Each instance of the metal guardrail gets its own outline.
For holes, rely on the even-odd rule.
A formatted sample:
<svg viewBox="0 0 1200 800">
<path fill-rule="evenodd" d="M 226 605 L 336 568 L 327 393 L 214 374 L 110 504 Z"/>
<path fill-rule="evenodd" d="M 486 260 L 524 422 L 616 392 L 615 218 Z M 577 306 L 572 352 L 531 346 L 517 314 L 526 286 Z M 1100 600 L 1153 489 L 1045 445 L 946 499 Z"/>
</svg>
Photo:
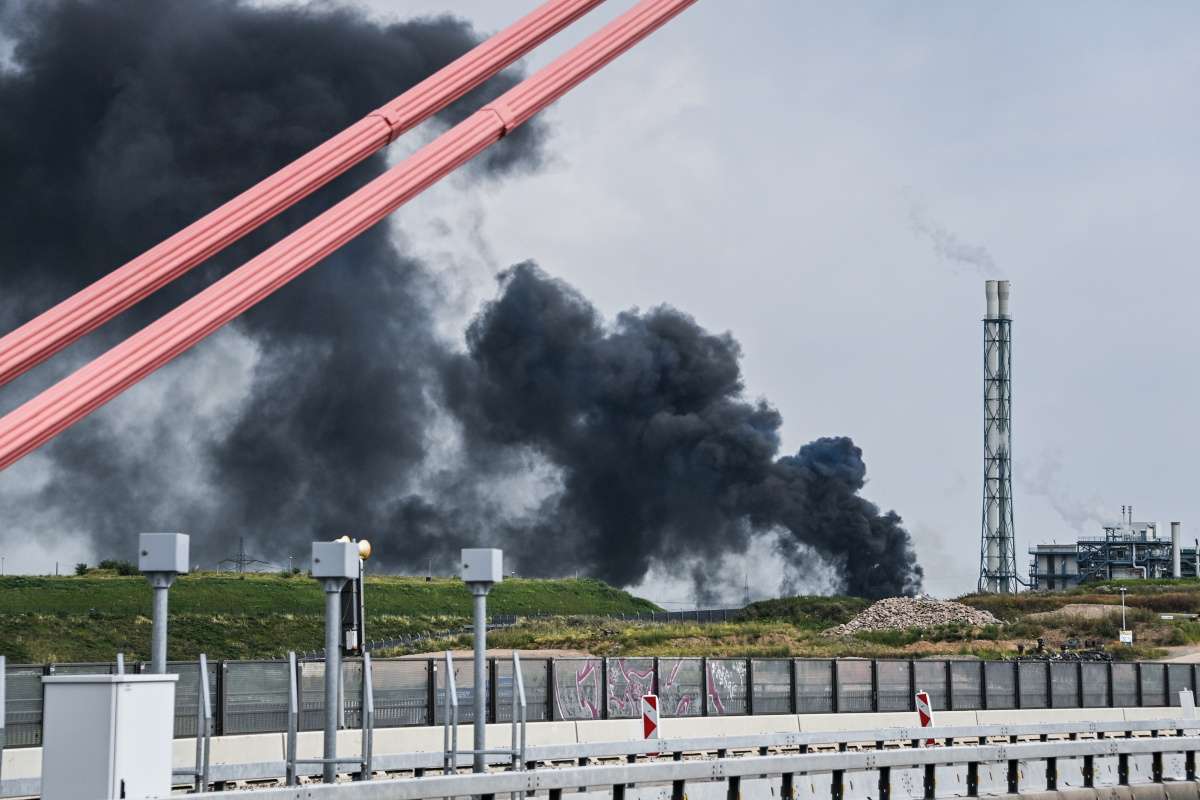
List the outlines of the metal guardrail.
<svg viewBox="0 0 1200 800">
<path fill-rule="evenodd" d="M 594 760 L 617 759 L 628 762 L 646 756 L 677 760 L 698 755 L 766 754 L 770 752 L 803 752 L 820 749 L 849 749 L 864 745 L 874 750 L 897 744 L 914 746 L 931 737 L 943 742 L 970 742 L 987 743 L 999 739 L 1011 744 L 1032 738 L 1040 740 L 1092 738 L 1105 740 L 1163 733 L 1181 735 L 1200 726 L 1200 720 L 1192 718 L 1167 718 L 1155 720 L 1057 723 L 1020 723 L 978 726 L 910 727 L 888 727 L 835 732 L 787 733 L 733 736 L 679 737 L 664 739 L 561 744 L 528 747 L 523 757 L 526 770 L 563 763 L 584 764 Z M 375 755 L 374 769 L 391 773 L 411 773 L 415 776 L 444 772 L 444 753 L 435 751 Z M 277 780 L 285 772 L 286 760 L 213 765 L 211 778 L 214 785 L 245 781 Z M 9 781 L 0 790 L 0 796 L 21 796 L 38 794 L 38 779 Z M 302 765 L 297 768 L 298 775 L 320 776 L 321 765 Z M 506 754 L 493 754 L 488 757 L 489 765 L 511 766 Z M 457 760 L 457 768 L 471 768 L 472 756 L 463 753 Z"/>
<path fill-rule="evenodd" d="M 208 685 L 208 669 L 206 656 L 201 654 L 198 662 L 197 703 L 196 711 L 195 762 L 194 768 L 185 770 L 173 770 L 173 777 L 193 777 L 193 787 L 196 792 L 208 791 L 209 785 L 211 739 L 213 732 L 213 717 L 209 692 L 198 689 Z M 118 654 L 118 674 L 124 674 L 124 665 L 123 654 Z"/>
<path fill-rule="evenodd" d="M 239 792 L 238 797 L 248 800 L 309 800 L 326 797 L 341 800 L 423 800 L 431 798 L 525 792 L 547 792 L 552 800 L 561 800 L 562 791 L 585 787 L 609 787 L 615 799 L 624 797 L 628 785 L 672 784 L 672 798 L 683 799 L 688 782 L 724 782 L 729 798 L 740 796 L 742 778 L 780 777 L 782 797 L 792 797 L 795 775 L 828 774 L 832 800 L 844 798 L 847 772 L 874 774 L 878 781 L 878 798 L 892 796 L 892 770 L 923 769 L 925 797 L 936 797 L 936 767 L 948 765 L 966 767 L 966 795 L 978 797 L 980 768 L 1002 767 L 1009 793 L 1019 792 L 1023 763 L 1043 762 L 1046 791 L 1058 790 L 1058 760 L 1080 758 L 1084 786 L 1097 786 L 1095 758 L 1117 758 L 1117 785 L 1129 784 L 1129 757 L 1149 755 L 1152 759 L 1152 780 L 1163 782 L 1163 754 L 1181 754 L 1185 760 L 1186 781 L 1196 781 L 1195 751 L 1200 749 L 1200 736 L 1178 735 L 1141 738 L 1075 738 L 1053 741 L 991 743 L 980 729 L 956 729 L 960 731 L 973 730 L 978 744 L 927 748 L 884 749 L 882 740 L 875 749 L 807 753 L 802 745 L 798 752 L 731 757 L 722 749 L 717 758 L 609 764 L 518 772 L 452 775 L 378 781 L 368 784 L 319 785 L 293 789 L 264 789 Z M 860 730 L 853 735 L 871 740 L 877 732 Z M 932 729 L 906 729 L 923 737 Z M 214 800 L 222 794 L 198 795 Z M 1197 720 L 1175 721 L 1195 726 Z"/>
<path fill-rule="evenodd" d="M 362 716 L 360 756 L 328 759 L 322 758 L 297 759 L 299 718 L 301 712 L 298 697 L 298 674 L 296 654 L 288 653 L 288 719 L 285 748 L 286 758 L 285 781 L 288 786 L 297 786 L 298 770 L 302 765 L 314 765 L 322 767 L 327 763 L 340 764 L 357 764 L 359 768 L 355 780 L 370 781 L 373 773 L 373 751 L 375 712 L 371 657 L 369 653 L 364 655 L 362 663 L 361 706 Z M 344 727 L 344 720 L 339 727 Z"/>
<path fill-rule="evenodd" d="M 914 743 L 931 737 L 942 741 L 1004 738 L 1010 741 L 1030 738 L 1127 737 L 1137 733 L 1152 734 L 1164 731 L 1189 731 L 1200 724 L 1196 719 L 1162 719 L 1130 722 L 1120 721 L 1097 723 L 1022 723 L 980 726 L 949 726 L 933 728 L 890 727 L 845 731 L 672 738 L 531 746 L 525 756 L 527 769 L 566 762 L 579 764 L 598 759 L 628 759 L 652 754 L 666 758 L 680 758 L 690 754 L 783 751 L 827 747 L 841 748 L 864 743 L 876 748 L 887 743 Z M 393 773 L 431 774 L 438 770 L 446 775 L 443 752 L 412 752 L 376 756 L 377 770 Z M 282 762 L 259 762 L 255 763 L 221 765 L 216 768 L 214 781 L 252 781 L 273 779 L 281 774 Z M 492 766 L 504 766 L 507 762 L 503 756 L 495 755 L 488 758 Z M 459 768 L 471 768 L 471 758 L 464 756 L 457 759 Z M 314 768 L 305 774 L 316 775 L 320 772 Z"/>
</svg>

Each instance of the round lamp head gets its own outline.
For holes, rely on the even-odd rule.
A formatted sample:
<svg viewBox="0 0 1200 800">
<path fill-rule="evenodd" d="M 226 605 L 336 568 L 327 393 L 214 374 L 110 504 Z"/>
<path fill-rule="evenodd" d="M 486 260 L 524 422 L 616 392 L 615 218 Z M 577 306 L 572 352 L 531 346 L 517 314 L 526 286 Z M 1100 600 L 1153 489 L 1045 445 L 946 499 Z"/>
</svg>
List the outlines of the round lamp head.
<svg viewBox="0 0 1200 800">
<path fill-rule="evenodd" d="M 358 550 L 360 559 L 365 560 L 369 559 L 372 553 L 372 547 L 369 541 L 364 539 L 358 542 Z"/>
</svg>

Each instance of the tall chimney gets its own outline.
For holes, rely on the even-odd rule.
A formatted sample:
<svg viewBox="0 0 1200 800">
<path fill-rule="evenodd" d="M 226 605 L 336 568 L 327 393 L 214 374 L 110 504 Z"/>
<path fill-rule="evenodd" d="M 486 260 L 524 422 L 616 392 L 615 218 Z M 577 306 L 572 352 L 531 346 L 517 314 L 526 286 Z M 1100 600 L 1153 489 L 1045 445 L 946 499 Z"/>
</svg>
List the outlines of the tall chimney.
<svg viewBox="0 0 1200 800">
<path fill-rule="evenodd" d="M 984 327 L 984 469 L 979 592 L 1015 593 L 1018 587 L 1012 502 L 1011 365 L 1011 318 L 1009 312 L 1010 285 L 1008 281 L 987 280 L 985 284 L 986 310 Z"/>
<path fill-rule="evenodd" d="M 1172 559 L 1172 577 L 1177 579 L 1182 577 L 1181 568 L 1181 523 L 1174 520 L 1171 525 Z"/>
</svg>

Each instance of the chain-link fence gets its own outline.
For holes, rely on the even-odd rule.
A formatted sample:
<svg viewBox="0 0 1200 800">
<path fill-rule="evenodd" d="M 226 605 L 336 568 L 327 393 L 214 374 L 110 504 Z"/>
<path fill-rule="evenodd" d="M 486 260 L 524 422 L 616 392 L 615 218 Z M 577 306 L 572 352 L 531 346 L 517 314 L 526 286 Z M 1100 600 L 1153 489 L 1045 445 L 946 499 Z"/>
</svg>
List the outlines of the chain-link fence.
<svg viewBox="0 0 1200 800">
<path fill-rule="evenodd" d="M 1178 705 L 1181 689 L 1197 690 L 1197 664 L 945 660 L 785 659 L 650 657 L 611 658 L 524 659 L 521 663 L 529 721 L 637 718 L 641 696 L 657 693 L 662 717 L 800 713 L 844 713 L 913 710 L 915 692 L 928 692 L 933 710 L 1079 708 Z M 229 661 L 209 664 L 208 687 L 217 734 L 283 732 L 287 724 L 288 668 L 286 661 Z M 372 660 L 377 726 L 386 727 L 441 724 L 445 697 L 445 659 L 400 658 Z M 43 675 L 115 673 L 115 663 L 15 665 L 7 666 L 7 747 L 40 746 Z M 324 663 L 315 659 L 297 662 L 301 730 L 317 730 L 323 725 Z M 510 722 L 513 684 L 511 659 L 489 658 L 483 690 L 488 721 Z M 168 670 L 181 676 L 176 686 L 176 737 L 194 736 L 199 685 L 197 662 L 169 662 Z M 362 661 L 348 658 L 344 663 L 343 722 L 350 729 L 361 725 Z M 462 657 L 453 661 L 461 722 L 472 722 L 474 691 L 473 661 Z M 126 669 L 142 672 L 145 665 L 132 662 Z"/>
</svg>

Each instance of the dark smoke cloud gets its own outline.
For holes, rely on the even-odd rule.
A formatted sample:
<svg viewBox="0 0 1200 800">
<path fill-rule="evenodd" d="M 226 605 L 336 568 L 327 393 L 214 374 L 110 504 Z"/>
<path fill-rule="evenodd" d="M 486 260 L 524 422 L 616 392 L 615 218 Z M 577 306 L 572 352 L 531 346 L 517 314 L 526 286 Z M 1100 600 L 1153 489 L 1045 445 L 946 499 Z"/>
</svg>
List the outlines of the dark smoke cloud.
<svg viewBox="0 0 1200 800">
<path fill-rule="evenodd" d="M 545 500 L 532 530 L 511 530 L 508 546 L 522 554 L 526 569 L 549 573 L 580 565 L 619 585 L 637 583 L 652 565 L 699 559 L 692 569 L 698 586 L 709 582 L 703 565 L 718 563 L 725 553 L 746 551 L 751 537 L 782 529 L 778 551 L 798 565 L 812 551 L 842 569 L 846 591 L 873 597 L 919 590 L 921 575 L 908 536 L 895 513 L 884 514 L 858 494 L 866 479 L 861 450 L 846 438 L 825 438 L 802 447 L 797 454 L 778 459 L 780 416 L 771 406 L 743 400 L 738 345 L 729 334 L 709 334 L 687 315 L 664 305 L 644 313 L 624 312 L 610 329 L 584 297 L 527 263 L 502 275 L 503 294 L 486 308 L 468 329 L 468 351 L 449 373 L 447 400 L 463 422 L 468 443 L 475 452 L 495 447 L 534 447 L 562 470 L 562 489 Z"/>
<path fill-rule="evenodd" d="M 5 9 L 5 37 L 15 41 L 12 68 L 0 76 L 0 295 L 15 299 L 2 320 L 8 329 L 99 277 L 319 143 L 474 46 L 481 38 L 464 22 L 446 16 L 382 26 L 338 7 L 265 9 L 230 0 L 98 0 L 94 2 L 39 2 Z M 90 532 L 100 553 L 125 553 L 137 529 L 179 528 L 196 532 L 200 558 L 228 556 L 239 532 L 304 552 L 311 537 L 384 525 L 381 503 L 424 458 L 433 406 L 424 389 L 446 350 L 432 332 L 437 283 L 379 227 L 367 233 L 239 320 L 236 332 L 252 342 L 256 360 L 247 395 L 233 419 L 200 427 L 187 405 L 137 419 L 137 428 L 152 431 L 145 449 L 131 450 L 123 416 L 140 414 L 126 397 L 47 447 L 54 476 L 35 497 L 37 507 L 55 509 L 58 528 Z M 379 154 L 272 224 L 134 310 L 67 357 L 77 361 L 146 323 L 385 168 Z M 474 178 L 493 178 L 539 166 L 545 129 L 536 121 L 514 133 L 470 167 Z M 197 388 L 200 355 L 194 352 L 152 379 L 156 391 L 191 398 L 228 391 L 219 373 L 215 386 Z M 447 126 L 519 80 L 510 70 L 439 115 L 438 126 Z M 4 390 L 3 403 L 9 408 L 44 386 L 62 367 L 50 367 Z M 169 464 L 181 458 L 197 464 L 192 479 L 212 485 L 212 494 L 187 491 Z"/>
<path fill-rule="evenodd" d="M 900 521 L 858 496 L 866 473 L 860 451 L 847 439 L 823 439 L 779 459 L 780 416 L 771 406 L 743 400 L 738 345 L 728 334 L 712 335 L 671 307 L 623 314 L 609 326 L 581 296 L 526 264 L 504 274 L 501 294 L 469 326 L 466 353 L 439 339 L 434 325 L 446 302 L 440 279 L 381 227 L 370 231 L 213 338 L 0 477 L 8 529 L 50 537 L 90 537 L 99 556 L 129 557 L 138 530 L 184 530 L 193 534 L 194 558 L 208 564 L 233 553 L 242 534 L 252 555 L 284 564 L 314 539 L 349 532 L 373 537 L 384 566 L 419 569 L 432 557 L 445 569 L 460 545 L 502 544 L 524 574 L 592 574 L 620 584 L 635 584 L 657 567 L 694 575 L 701 598 L 718 586 L 721 560 L 769 537 L 791 567 L 789 587 L 802 589 L 815 555 L 842 573 L 844 590 L 873 596 L 916 590 L 921 574 Z M 0 15 L 14 64 L 0 75 L 0 321 L 7 330 L 117 266 L 307 150 L 471 47 L 480 38 L 466 23 L 447 17 L 383 26 L 338 7 L 264 9 L 231 0 L 66 0 L 6 5 Z M 378 155 L 309 201 L 0 394 L 0 410 L 11 408 L 66 370 L 157 316 L 385 168 Z M 470 167 L 474 180 L 497 180 L 541 164 L 546 130 L 535 121 Z M 444 127 L 519 79 L 510 71 L 438 117 Z"/>
</svg>

